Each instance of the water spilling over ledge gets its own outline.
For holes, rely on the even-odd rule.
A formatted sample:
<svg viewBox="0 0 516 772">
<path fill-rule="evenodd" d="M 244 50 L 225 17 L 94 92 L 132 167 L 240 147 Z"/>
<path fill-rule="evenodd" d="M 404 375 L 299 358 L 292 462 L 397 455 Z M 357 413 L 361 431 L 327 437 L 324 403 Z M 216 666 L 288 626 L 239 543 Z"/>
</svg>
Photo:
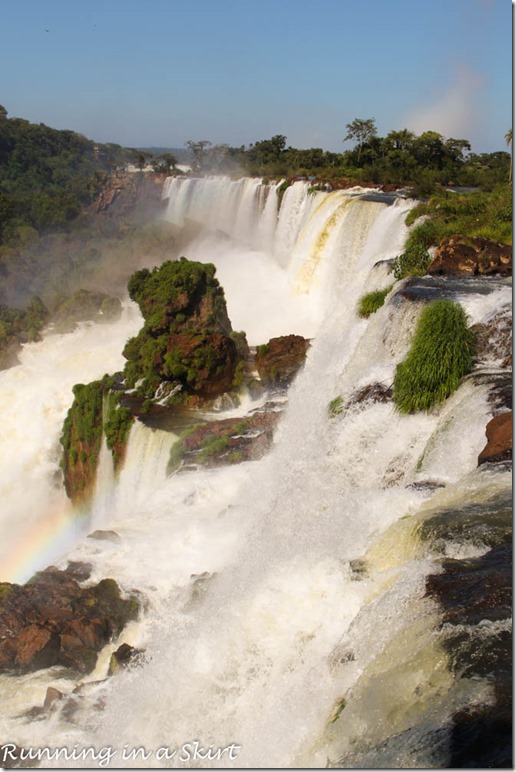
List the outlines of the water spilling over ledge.
<svg viewBox="0 0 516 772">
<path fill-rule="evenodd" d="M 464 640 L 488 639 L 487 651 L 503 649 L 508 629 L 504 607 L 489 621 L 444 617 L 442 594 L 428 592 L 428 577 L 448 574 L 441 560 L 482 561 L 489 549 L 503 548 L 508 532 L 506 500 L 511 474 L 503 464 L 477 467 L 493 405 L 490 396 L 501 361 L 490 362 L 490 373 L 466 379 L 449 401 L 425 414 L 399 415 L 388 395 L 396 365 L 405 357 L 425 296 L 407 297 L 411 286 L 428 290 L 428 281 L 395 286 L 382 307 L 366 321 L 355 314 L 360 295 L 392 283 L 386 266 L 403 247 L 410 201 L 364 200 L 360 192 L 310 193 L 305 182 L 288 187 L 279 205 L 277 186 L 216 178 L 193 180 L 172 179 L 166 184 L 167 218 L 181 228 L 193 221 L 202 226 L 180 247 L 189 259 L 215 263 L 234 330 L 246 330 L 251 345 L 263 344 L 274 335 L 298 334 L 312 339 L 305 365 L 291 385 L 270 451 L 261 458 L 235 465 L 167 474 L 170 450 L 179 433 L 134 423 L 121 475 L 115 478 L 108 453 L 102 454 L 91 511 L 77 524 L 57 480 L 61 423 L 71 400 L 71 386 L 121 368 L 123 343 L 142 325 L 136 308 L 127 303 L 123 320 L 101 331 L 91 326 L 25 347 L 20 366 L 0 375 L 0 391 L 8 408 L 3 438 L 3 528 L 13 545 L 10 578 L 27 577 L 50 560 L 90 564 L 92 582 L 112 576 L 127 593 L 136 589 L 145 597 L 145 612 L 104 649 L 94 669 L 74 694 L 77 680 L 64 670 L 50 669 L 22 676 L 0 675 L 4 699 L 1 737 L 23 747 L 111 748 L 110 765 L 140 766 L 287 767 L 448 766 L 451 742 L 468 723 L 503 705 L 503 656 L 480 673 L 466 644 L 463 659 L 451 657 L 448 642 L 464 631 Z M 495 280 L 486 295 L 483 282 L 450 283 L 434 280 L 465 307 L 472 323 L 484 323 L 510 302 L 510 286 Z M 144 651 L 143 659 L 106 680 L 112 653 L 123 643 Z M 62 510 L 64 543 L 49 538 L 31 554 L 22 549 Z M 25 711 L 43 704 L 49 685 L 65 694 L 35 723 Z M 248 395 L 239 407 L 215 417 L 243 415 L 264 402 Z M 139 746 L 146 751 L 128 758 L 123 749 Z M 327 407 L 339 396 L 342 409 L 331 414 Z M 80 538 L 96 528 L 107 538 Z M 21 451 L 15 459 L 9 451 L 14 443 Z M 63 759 L 54 766 L 75 765 Z"/>
</svg>

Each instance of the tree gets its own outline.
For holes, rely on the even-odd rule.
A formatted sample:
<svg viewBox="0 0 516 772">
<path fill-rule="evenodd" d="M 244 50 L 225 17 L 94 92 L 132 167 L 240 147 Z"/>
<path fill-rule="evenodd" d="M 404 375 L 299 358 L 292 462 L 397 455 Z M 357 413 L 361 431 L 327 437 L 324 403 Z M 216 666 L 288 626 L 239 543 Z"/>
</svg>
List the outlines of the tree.
<svg viewBox="0 0 516 772">
<path fill-rule="evenodd" d="M 188 140 L 184 145 L 189 148 L 193 156 L 193 161 L 192 166 L 197 171 L 201 171 L 204 166 L 206 158 L 207 150 L 212 144 L 210 141 L 204 140 L 196 141 Z"/>
<path fill-rule="evenodd" d="M 377 130 L 374 118 L 366 119 L 356 119 L 346 125 L 348 132 L 342 141 L 355 140 L 358 142 L 358 161 L 360 161 L 361 150 L 364 143 L 370 140 L 377 135 Z"/>
<path fill-rule="evenodd" d="M 164 153 L 155 158 L 152 162 L 153 168 L 155 172 L 169 174 L 171 170 L 174 170 L 177 164 L 177 158 L 173 154 L 169 153 Z"/>
<path fill-rule="evenodd" d="M 512 180 L 512 126 L 507 132 L 505 135 L 505 138 L 507 146 L 511 148 L 510 161 L 509 178 L 509 182 L 513 181 Z"/>
</svg>

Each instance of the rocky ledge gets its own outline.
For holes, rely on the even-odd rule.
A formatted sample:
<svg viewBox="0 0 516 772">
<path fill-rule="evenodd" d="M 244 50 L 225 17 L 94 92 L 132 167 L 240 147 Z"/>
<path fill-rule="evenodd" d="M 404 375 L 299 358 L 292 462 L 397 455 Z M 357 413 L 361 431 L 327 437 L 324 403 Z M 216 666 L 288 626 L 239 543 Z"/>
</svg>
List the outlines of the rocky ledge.
<svg viewBox="0 0 516 772">
<path fill-rule="evenodd" d="M 24 585 L 0 583 L 0 672 L 24 673 L 58 665 L 72 669 L 83 674 L 91 672 L 96 667 L 97 655 L 104 645 L 118 636 L 127 622 L 136 618 L 139 611 L 139 600 L 134 596 L 123 599 L 118 584 L 112 579 L 104 579 L 97 584 L 83 588 L 73 576 L 75 568 L 61 570 L 50 566 Z"/>
<path fill-rule="evenodd" d="M 433 260 L 428 269 L 429 275 L 492 275 L 497 274 L 507 276 L 512 275 L 512 249 L 509 245 L 498 243 L 482 237 L 470 237 L 458 235 L 452 235 L 444 239 L 437 248 Z"/>
<path fill-rule="evenodd" d="M 282 411 L 277 405 L 269 404 L 262 409 L 244 417 L 212 421 L 187 429 L 172 448 L 168 468 L 169 473 L 182 469 L 194 468 L 199 465 L 211 467 L 237 463 L 260 458 L 271 446 L 274 432 Z"/>
</svg>

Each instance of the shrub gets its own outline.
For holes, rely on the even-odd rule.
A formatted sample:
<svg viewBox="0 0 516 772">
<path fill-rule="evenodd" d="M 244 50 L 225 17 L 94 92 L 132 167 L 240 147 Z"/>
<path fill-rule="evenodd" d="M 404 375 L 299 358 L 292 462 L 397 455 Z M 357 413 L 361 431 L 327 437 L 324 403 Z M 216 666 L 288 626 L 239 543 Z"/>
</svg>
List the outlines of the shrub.
<svg viewBox="0 0 516 772">
<path fill-rule="evenodd" d="M 386 297 L 392 289 L 393 283 L 383 290 L 374 291 L 366 294 L 360 298 L 358 306 L 358 315 L 364 318 L 368 318 L 371 314 L 376 312 L 379 308 L 383 306 Z"/>
<path fill-rule="evenodd" d="M 456 390 L 462 377 L 472 370 L 473 359 L 474 335 L 468 328 L 466 315 L 459 303 L 449 300 L 438 300 L 428 304 L 423 311 L 416 328 L 410 351 L 404 361 L 397 366 L 394 381 L 394 402 L 400 412 L 407 413 L 430 409 L 434 405 L 442 402 Z"/>
<path fill-rule="evenodd" d="M 430 256 L 427 250 L 423 247 L 419 245 L 410 246 L 401 254 L 395 258 L 390 270 L 398 281 L 408 276 L 421 276 L 426 274 L 430 261 Z"/>
</svg>

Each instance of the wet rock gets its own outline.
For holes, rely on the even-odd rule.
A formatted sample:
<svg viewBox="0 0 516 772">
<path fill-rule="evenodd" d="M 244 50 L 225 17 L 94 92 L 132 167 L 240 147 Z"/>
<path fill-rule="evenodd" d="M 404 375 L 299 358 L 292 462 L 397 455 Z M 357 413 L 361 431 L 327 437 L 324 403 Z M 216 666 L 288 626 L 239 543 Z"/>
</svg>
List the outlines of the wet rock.
<svg viewBox="0 0 516 772">
<path fill-rule="evenodd" d="M 290 384 L 299 370 L 304 364 L 310 341 L 298 335 L 289 335 L 270 339 L 267 344 L 257 347 L 255 365 L 262 382 L 268 386 L 286 386 Z"/>
<path fill-rule="evenodd" d="M 450 667 L 463 678 L 486 679 L 494 688 L 494 702 L 469 706 L 452 715 L 447 768 L 496 768 L 512 766 L 512 645 L 510 627 L 512 608 L 512 546 L 510 534 L 507 542 L 495 548 L 478 558 L 466 560 L 443 560 L 444 573 L 427 577 L 427 592 L 439 602 L 443 611 L 443 621 L 447 623 L 442 644 L 450 656 Z"/>
<path fill-rule="evenodd" d="M 140 605 L 136 597 L 123 599 L 116 581 L 107 578 L 89 588 L 82 588 L 70 574 L 52 567 L 39 573 L 24 586 L 6 583 L 0 584 L 0 671 L 28 672 L 57 665 L 72 668 L 82 673 L 89 673 L 94 669 L 98 652 L 107 643 L 118 635 L 129 620 L 136 618 Z"/>
<path fill-rule="evenodd" d="M 512 545 L 506 544 L 492 549 L 481 557 L 464 560 L 446 559 L 442 561 L 443 573 L 427 576 L 427 594 L 438 598 L 443 609 L 443 620 L 455 625 L 464 624 L 474 625 L 484 620 L 494 621 L 510 617 L 512 606 Z"/>
<path fill-rule="evenodd" d="M 144 653 L 142 649 L 138 649 L 126 643 L 122 643 L 118 648 L 111 656 L 109 664 L 108 673 L 109 676 L 113 675 L 117 670 L 126 668 L 131 664 L 137 662 L 139 657 Z"/>
<path fill-rule="evenodd" d="M 68 574 L 70 576 L 78 582 L 82 582 L 86 581 L 90 577 L 92 570 L 92 565 L 84 561 L 69 561 L 67 565 L 66 571 Z"/>
<path fill-rule="evenodd" d="M 507 308 L 498 312 L 491 317 L 488 322 L 475 324 L 471 329 L 475 333 L 476 345 L 476 361 L 483 364 L 490 363 L 499 363 L 500 366 L 506 368 L 512 367 L 512 318 Z"/>
<path fill-rule="evenodd" d="M 109 541 L 115 543 L 119 543 L 121 540 L 119 534 L 114 531 L 110 530 L 104 530 L 98 529 L 88 535 L 88 538 L 93 539 L 99 541 Z"/>
<path fill-rule="evenodd" d="M 372 383 L 354 392 L 349 399 L 346 405 L 346 410 L 354 404 L 369 403 L 384 403 L 392 400 L 393 391 L 392 387 L 381 383 Z"/>
<path fill-rule="evenodd" d="M 50 709 L 53 704 L 58 701 L 63 700 L 64 696 L 63 692 L 54 687 L 48 687 L 47 690 L 43 706 L 46 709 Z"/>
<path fill-rule="evenodd" d="M 488 423 L 486 427 L 487 444 L 478 457 L 478 465 L 488 462 L 495 462 L 504 461 L 512 459 L 512 410 L 500 414 L 491 419 Z"/>
<path fill-rule="evenodd" d="M 452 235 L 444 239 L 436 249 L 433 260 L 428 269 L 429 275 L 491 275 L 495 274 L 504 275 L 512 275 L 512 248 L 505 244 L 498 243 L 482 237 L 470 237 L 459 235 Z"/>
<path fill-rule="evenodd" d="M 474 294 L 487 295 L 505 286 L 510 279 L 496 276 L 452 276 L 428 275 L 417 277 L 411 277 L 405 280 L 400 288 L 391 299 L 391 304 L 395 305 L 404 300 L 421 303 L 441 299 L 449 299 L 456 300 L 457 294 Z"/>
<path fill-rule="evenodd" d="M 206 422 L 185 432 L 183 436 L 172 448 L 168 470 L 170 474 L 180 467 L 185 468 L 198 465 L 211 467 L 229 464 L 234 464 L 259 458 L 267 451 L 272 443 L 274 432 L 281 414 L 279 410 L 270 409 L 250 414 L 245 417 Z"/>
</svg>

